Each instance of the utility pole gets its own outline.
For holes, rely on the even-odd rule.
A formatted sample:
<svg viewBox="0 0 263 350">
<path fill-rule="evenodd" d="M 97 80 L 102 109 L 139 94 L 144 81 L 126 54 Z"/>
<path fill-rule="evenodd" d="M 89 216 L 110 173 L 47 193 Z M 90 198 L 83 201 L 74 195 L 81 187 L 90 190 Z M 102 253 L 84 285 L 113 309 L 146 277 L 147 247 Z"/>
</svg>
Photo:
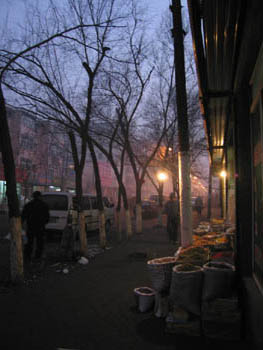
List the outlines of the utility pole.
<svg viewBox="0 0 263 350">
<path fill-rule="evenodd" d="M 208 192 L 208 196 L 207 213 L 207 219 L 210 220 L 211 218 L 211 209 L 212 193 L 212 166 L 210 162 L 209 169 L 209 179 Z"/>
<path fill-rule="evenodd" d="M 186 84 L 185 77 L 184 42 L 183 44 L 184 34 L 182 25 L 181 6 L 181 0 L 172 0 L 172 4 L 170 7 L 173 17 L 173 25 L 174 55 L 176 86 L 176 98 L 178 121 L 179 149 L 178 156 L 179 178 L 179 189 L 180 211 L 181 241 L 181 246 L 186 247 L 192 243 L 192 215 L 191 192 L 190 165 L 190 157 L 189 136 L 188 127 L 187 104 Z"/>
</svg>

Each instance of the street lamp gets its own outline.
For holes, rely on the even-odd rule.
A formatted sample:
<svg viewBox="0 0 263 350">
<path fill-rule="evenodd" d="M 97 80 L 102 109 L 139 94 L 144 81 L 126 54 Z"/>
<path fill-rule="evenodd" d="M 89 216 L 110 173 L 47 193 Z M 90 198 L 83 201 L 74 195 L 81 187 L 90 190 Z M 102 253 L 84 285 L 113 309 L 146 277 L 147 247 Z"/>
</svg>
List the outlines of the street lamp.
<svg viewBox="0 0 263 350">
<path fill-rule="evenodd" d="M 222 170 L 220 173 L 220 177 L 225 178 L 226 178 L 227 174 L 225 170 Z"/>
<path fill-rule="evenodd" d="M 157 173 L 157 179 L 162 183 L 167 180 L 168 177 L 166 173 L 164 172 L 161 172 Z"/>
<path fill-rule="evenodd" d="M 160 207 L 162 207 L 163 201 L 163 191 L 164 183 L 167 179 L 168 177 L 167 173 L 166 173 L 162 171 L 161 171 L 157 173 L 157 177 L 159 185 L 158 191 L 159 193 L 159 203 Z"/>
<path fill-rule="evenodd" d="M 162 226 L 162 215 L 163 197 L 163 189 L 164 183 L 167 179 L 168 177 L 167 173 L 161 171 L 157 173 L 157 177 L 159 185 L 158 189 L 159 201 L 160 212 L 159 213 L 159 225 Z"/>
</svg>

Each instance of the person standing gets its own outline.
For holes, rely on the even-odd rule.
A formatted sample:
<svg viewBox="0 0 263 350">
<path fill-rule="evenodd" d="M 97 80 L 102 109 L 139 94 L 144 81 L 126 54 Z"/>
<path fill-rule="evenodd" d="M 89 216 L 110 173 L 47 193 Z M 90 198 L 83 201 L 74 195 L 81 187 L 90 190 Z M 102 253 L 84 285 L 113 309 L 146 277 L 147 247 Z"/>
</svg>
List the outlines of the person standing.
<svg viewBox="0 0 263 350">
<path fill-rule="evenodd" d="M 202 212 L 203 206 L 203 202 L 201 197 L 199 196 L 198 196 L 195 201 L 195 209 L 199 215 L 200 217 Z"/>
<path fill-rule="evenodd" d="M 44 247 L 45 231 L 45 226 L 49 220 L 49 209 L 47 204 L 42 201 L 41 196 L 41 192 L 35 191 L 32 195 L 33 199 L 25 204 L 21 214 L 22 224 L 26 223 L 26 229 L 27 241 L 24 252 L 25 256 L 25 261 L 30 262 L 32 258 L 32 254 L 33 250 L 34 240 L 36 240 L 36 244 L 35 259 L 37 260 L 41 259 Z"/>
<path fill-rule="evenodd" d="M 169 241 L 174 244 L 179 241 L 179 230 L 180 224 L 179 226 L 180 221 L 179 206 L 179 204 L 175 197 L 175 193 L 172 192 L 170 195 L 170 199 L 166 202 L 164 210 L 167 215 L 167 232 L 169 237 Z"/>
</svg>

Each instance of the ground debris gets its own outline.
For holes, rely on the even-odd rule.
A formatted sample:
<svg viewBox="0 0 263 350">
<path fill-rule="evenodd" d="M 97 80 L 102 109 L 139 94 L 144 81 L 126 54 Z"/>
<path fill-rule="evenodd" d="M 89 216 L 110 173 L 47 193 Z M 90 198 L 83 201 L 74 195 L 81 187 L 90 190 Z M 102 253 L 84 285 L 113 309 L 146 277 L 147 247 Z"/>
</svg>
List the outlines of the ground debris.
<svg viewBox="0 0 263 350">
<path fill-rule="evenodd" d="M 85 265 L 89 263 L 89 260 L 83 256 L 78 260 L 79 265 L 80 264 Z"/>
</svg>

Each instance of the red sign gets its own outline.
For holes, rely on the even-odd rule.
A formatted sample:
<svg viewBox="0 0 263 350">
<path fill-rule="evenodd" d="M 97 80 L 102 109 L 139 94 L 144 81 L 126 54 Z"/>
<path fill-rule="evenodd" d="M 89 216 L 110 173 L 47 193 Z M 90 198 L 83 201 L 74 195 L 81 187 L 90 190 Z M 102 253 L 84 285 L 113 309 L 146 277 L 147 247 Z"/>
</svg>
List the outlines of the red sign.
<svg viewBox="0 0 263 350">
<path fill-rule="evenodd" d="M 26 180 L 28 175 L 26 170 L 25 169 L 17 168 L 16 169 L 16 181 L 22 183 Z M 1 181 L 5 181 L 4 171 L 3 167 L 0 167 L 0 179 Z"/>
</svg>

